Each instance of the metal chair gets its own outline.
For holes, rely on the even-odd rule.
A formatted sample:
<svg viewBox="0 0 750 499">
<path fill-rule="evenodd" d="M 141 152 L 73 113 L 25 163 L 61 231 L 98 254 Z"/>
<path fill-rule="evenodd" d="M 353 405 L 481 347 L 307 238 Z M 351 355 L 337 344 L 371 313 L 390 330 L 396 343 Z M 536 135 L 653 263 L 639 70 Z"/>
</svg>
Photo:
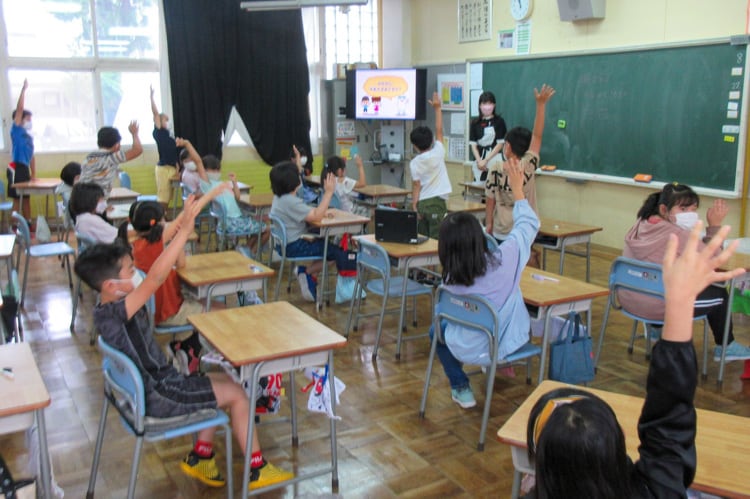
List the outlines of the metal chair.
<svg viewBox="0 0 750 499">
<path fill-rule="evenodd" d="M 24 304 L 25 294 L 28 279 L 29 263 L 31 258 L 35 258 L 55 256 L 62 256 L 64 260 L 64 265 L 67 270 L 69 285 L 71 292 L 73 287 L 69 258 L 71 255 L 75 255 L 75 251 L 71 246 L 64 242 L 55 242 L 32 245 L 29 226 L 24 217 L 14 211 L 12 217 L 17 225 L 17 235 L 20 240 L 23 247 L 23 252 L 26 256 L 25 262 L 20 305 L 22 308 Z M 15 267 L 20 269 L 20 264 L 21 250 L 17 254 L 17 258 Z"/>
<path fill-rule="evenodd" d="M 77 259 L 84 251 L 98 243 L 96 240 L 86 234 L 76 231 L 77 248 L 75 258 Z M 77 276 L 76 285 L 74 291 L 72 313 L 70 327 L 71 333 L 75 333 L 74 325 L 79 302 L 82 298 L 82 281 L 79 275 Z M 94 327 L 92 325 L 90 343 L 93 347 L 96 339 L 96 332 Z M 97 294 L 97 302 L 98 300 L 98 292 Z"/>
<path fill-rule="evenodd" d="M 174 338 L 177 334 L 185 332 L 192 332 L 194 329 L 190 323 L 171 326 L 164 325 L 160 326 L 155 324 L 155 294 L 152 294 L 146 304 L 150 325 L 154 333 L 158 335 L 167 334 L 171 334 Z M 144 280 L 147 275 L 143 271 L 136 269 L 136 270 Z"/>
<path fill-rule="evenodd" d="M 400 354 L 402 339 L 402 333 L 405 326 L 406 298 L 411 296 L 413 304 L 414 318 L 413 324 L 416 325 L 416 298 L 421 295 L 429 296 L 431 300 L 431 309 L 434 304 L 433 288 L 419 283 L 405 276 L 391 276 L 390 259 L 385 249 L 380 245 L 363 240 L 359 240 L 359 251 L 357 257 L 357 274 L 353 296 L 349 310 L 345 335 L 348 337 L 354 316 L 353 330 L 357 330 L 359 318 L 364 317 L 379 315 L 376 340 L 372 356 L 372 361 L 376 359 L 380 341 L 385 313 L 399 312 L 397 340 L 396 359 L 400 359 Z M 360 314 L 361 302 L 361 296 L 360 289 L 364 289 L 369 293 L 382 297 L 381 309 L 378 313 Z M 387 310 L 387 303 L 389 298 L 398 298 L 403 300 L 398 309 Z M 375 273 L 378 277 L 367 280 L 369 272 Z M 407 339 L 415 339 L 426 335 L 411 336 Z"/>
<path fill-rule="evenodd" d="M 627 353 L 632 353 L 637 330 L 638 323 L 642 322 L 644 326 L 646 342 L 646 358 L 650 360 L 651 344 L 646 325 L 663 325 L 663 320 L 647 319 L 635 311 L 624 308 L 618 298 L 618 291 L 624 290 L 664 300 L 664 289 L 662 277 L 662 269 L 660 265 L 624 257 L 617 257 L 612 264 L 609 276 L 609 297 L 605 311 L 598 342 L 594 365 L 598 365 L 609 315 L 611 309 L 618 310 L 633 320 L 633 324 Z M 704 324 L 703 364 L 702 378 L 706 380 L 707 374 L 708 350 L 708 323 L 706 315 L 694 317 L 694 320 L 702 320 Z"/>
<path fill-rule="evenodd" d="M 3 230 L 7 223 L 6 218 L 6 213 L 11 213 L 13 210 L 13 200 L 8 201 L 6 198 L 6 186 L 4 181 L 0 179 L 0 230 Z"/>
<path fill-rule="evenodd" d="M 91 472 L 87 493 L 87 497 L 94 497 L 94 490 L 104 436 L 108 411 L 110 403 L 119 413 L 121 421 L 127 430 L 136 437 L 127 495 L 129 499 L 134 497 L 143 440 L 150 442 L 159 441 L 196 433 L 207 428 L 219 426 L 224 427 L 226 443 L 227 496 L 231 498 L 233 493 L 232 474 L 232 436 L 228 417 L 223 411 L 215 409 L 201 410 L 188 415 L 165 418 L 155 418 L 146 415 L 146 399 L 143 380 L 137 366 L 128 356 L 108 344 L 99 336 L 98 347 L 103 356 L 102 367 L 104 379 L 104 398 Z"/>
<path fill-rule="evenodd" d="M 215 228 L 216 220 L 210 212 L 210 209 L 206 208 L 195 218 L 195 226 L 198 231 L 199 239 L 205 232 L 206 238 L 205 248 L 204 252 L 208 252 L 211 241 L 215 233 Z M 190 194 L 195 194 L 185 183 L 180 183 L 182 195 L 183 205 Z M 206 229 L 204 233 L 204 225 Z"/>
<path fill-rule="evenodd" d="M 127 172 L 121 171 L 119 175 L 120 186 L 128 189 L 132 189 L 132 185 L 130 176 Z M 142 195 L 137 196 L 137 201 L 158 201 L 157 195 Z"/>
<path fill-rule="evenodd" d="M 273 215 L 268 215 L 271 222 L 271 243 L 274 250 L 280 256 L 280 261 L 278 275 L 275 290 L 274 301 L 278 301 L 279 291 L 284 270 L 285 263 L 289 261 L 289 276 L 287 284 L 287 292 L 291 292 L 291 285 L 293 273 L 292 267 L 295 263 L 302 262 L 309 262 L 318 260 L 322 260 L 322 256 L 291 257 L 286 255 L 287 237 L 286 227 L 281 219 Z"/>
<path fill-rule="evenodd" d="M 487 367 L 486 394 L 482 421 L 478 445 L 478 450 L 483 452 L 486 432 L 490 409 L 497 366 L 508 366 L 525 360 L 527 385 L 531 383 L 530 369 L 532 356 L 541 356 L 542 347 L 529 342 L 503 359 L 498 359 L 498 347 L 502 342 L 506 330 L 513 325 L 501 324 L 493 306 L 485 299 L 476 295 L 460 295 L 452 293 L 441 286 L 437 292 L 434 319 L 433 323 L 434 331 L 428 362 L 422 399 L 419 414 L 420 418 L 424 418 L 427 397 L 436 349 L 438 341 L 444 342 L 443 332 L 441 326 L 441 321 L 476 330 L 478 334 L 483 334 L 487 336 L 489 347 L 490 362 Z"/>
<path fill-rule="evenodd" d="M 251 237 L 256 236 L 258 252 L 262 251 L 261 246 L 262 234 L 264 227 L 262 223 L 259 230 L 250 230 L 239 232 L 230 232 L 227 227 L 227 217 L 220 202 L 213 200 L 210 206 L 210 214 L 216 221 L 215 228 L 215 232 L 217 236 L 217 251 L 224 251 L 227 247 L 227 240 L 232 238 L 234 247 L 238 246 L 239 239 L 244 237 L 249 242 Z M 243 217 L 253 218 L 251 214 L 243 212 Z"/>
</svg>

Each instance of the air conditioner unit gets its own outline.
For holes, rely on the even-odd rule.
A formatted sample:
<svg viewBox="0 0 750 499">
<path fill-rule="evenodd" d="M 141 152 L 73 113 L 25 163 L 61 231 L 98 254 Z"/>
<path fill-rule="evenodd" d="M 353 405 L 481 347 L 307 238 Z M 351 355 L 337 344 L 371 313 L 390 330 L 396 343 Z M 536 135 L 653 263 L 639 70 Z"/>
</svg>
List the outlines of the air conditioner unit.
<svg viewBox="0 0 750 499">
<path fill-rule="evenodd" d="M 369 0 L 249 0 L 240 2 L 240 8 L 249 11 L 289 10 L 292 9 L 299 9 L 303 7 L 330 6 L 339 6 L 366 5 Z"/>
</svg>

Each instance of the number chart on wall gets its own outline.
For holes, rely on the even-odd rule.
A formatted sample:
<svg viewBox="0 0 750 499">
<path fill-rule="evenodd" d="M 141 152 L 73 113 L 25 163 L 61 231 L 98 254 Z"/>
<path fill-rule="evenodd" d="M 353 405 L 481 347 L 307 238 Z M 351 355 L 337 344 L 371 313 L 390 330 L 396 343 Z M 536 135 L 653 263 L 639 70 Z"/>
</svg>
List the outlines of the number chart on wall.
<svg viewBox="0 0 750 499">
<path fill-rule="evenodd" d="M 535 109 L 533 90 L 546 83 L 556 88 L 556 94 L 548 105 L 540 164 L 557 166 L 554 174 L 580 179 L 628 183 L 638 174 L 652 175 L 654 182 L 680 182 L 699 188 L 704 192 L 730 197 L 740 196 L 745 159 L 747 102 L 744 94 L 747 84 L 747 44 L 733 45 L 726 41 L 708 44 L 646 48 L 616 53 L 569 54 L 520 59 L 516 58 L 482 62 L 482 87 L 496 94 L 497 107 L 510 127 L 521 125 L 532 129 Z"/>
</svg>

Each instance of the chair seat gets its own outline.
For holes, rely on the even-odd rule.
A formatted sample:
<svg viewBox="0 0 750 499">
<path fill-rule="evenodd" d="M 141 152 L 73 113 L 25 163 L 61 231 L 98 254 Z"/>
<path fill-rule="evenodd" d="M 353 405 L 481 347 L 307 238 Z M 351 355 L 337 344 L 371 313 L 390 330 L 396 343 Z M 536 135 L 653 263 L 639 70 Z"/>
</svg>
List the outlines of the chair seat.
<svg viewBox="0 0 750 499">
<path fill-rule="evenodd" d="M 406 296 L 415 296 L 423 294 L 432 294 L 432 288 L 418 283 L 418 282 L 412 280 L 408 280 L 406 291 Z M 395 277 L 391 277 L 388 292 L 388 296 L 399 296 L 402 294 L 403 288 L 404 277 L 400 276 Z M 366 282 L 366 289 L 377 295 L 382 296 L 384 293 L 384 286 L 383 279 L 373 279 Z"/>
<path fill-rule="evenodd" d="M 53 243 L 49 243 L 33 245 L 29 248 L 29 254 L 33 257 L 41 257 L 63 255 L 74 255 L 75 251 L 71 246 L 63 242 L 57 242 Z"/>
<path fill-rule="evenodd" d="M 529 342 L 524 345 L 514 352 L 510 354 L 503 359 L 498 361 L 498 365 L 510 363 L 525 359 L 529 357 L 540 355 L 542 350 L 541 346 Z"/>
</svg>

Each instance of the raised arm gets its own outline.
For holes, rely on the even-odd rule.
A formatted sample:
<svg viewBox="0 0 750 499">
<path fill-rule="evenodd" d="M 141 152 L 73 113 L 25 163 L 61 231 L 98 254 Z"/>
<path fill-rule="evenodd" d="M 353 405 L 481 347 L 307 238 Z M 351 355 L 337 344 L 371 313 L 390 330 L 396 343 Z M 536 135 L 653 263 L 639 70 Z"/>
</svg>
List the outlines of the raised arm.
<svg viewBox="0 0 750 499">
<path fill-rule="evenodd" d="M 229 183 L 221 183 L 213 188 L 207 193 L 199 197 L 195 197 L 194 203 L 199 207 L 199 211 L 202 211 L 208 203 L 224 192 L 228 191 L 230 188 Z M 165 244 L 171 241 L 181 226 L 186 215 L 186 210 L 182 210 L 174 220 L 165 227 L 162 236 L 162 240 Z"/>
<path fill-rule="evenodd" d="M 15 113 L 14 118 L 14 122 L 17 126 L 21 126 L 23 122 L 23 113 L 25 106 L 25 94 L 28 87 L 28 80 L 24 79 L 23 85 L 18 99 Z"/>
<path fill-rule="evenodd" d="M 175 140 L 177 147 L 182 147 L 186 149 L 191 160 L 195 163 L 196 167 L 196 171 L 202 180 L 208 182 L 208 177 L 205 170 L 201 157 L 190 142 L 189 140 L 177 137 Z"/>
<path fill-rule="evenodd" d="M 236 201 L 239 201 L 240 199 L 241 194 L 239 188 L 237 178 L 235 173 L 231 172 L 228 175 L 229 181 L 230 181 L 233 194 Z"/>
<path fill-rule="evenodd" d="M 358 178 L 356 183 L 354 187 L 355 189 L 365 187 L 366 185 L 366 175 L 365 175 L 363 162 L 361 157 L 358 153 L 354 158 L 358 169 Z"/>
<path fill-rule="evenodd" d="M 545 111 L 547 103 L 555 93 L 555 89 L 545 83 L 539 92 L 535 87 L 534 92 L 536 103 L 536 110 L 532 134 L 531 142 L 528 150 L 531 151 L 538 155 L 541 147 L 545 121 Z"/>
<path fill-rule="evenodd" d="M 154 91 L 153 86 L 150 86 L 150 99 L 151 109 L 153 117 L 154 126 L 159 129 L 162 128 L 161 117 L 157 106 L 155 100 L 154 95 Z"/>
<path fill-rule="evenodd" d="M 328 210 L 329 204 L 335 192 L 336 180 L 335 176 L 330 173 L 323 179 L 321 179 L 323 183 L 324 191 L 323 195 L 317 207 L 311 209 L 305 219 L 306 222 L 316 222 L 321 220 L 325 217 Z"/>
<path fill-rule="evenodd" d="M 132 136 L 132 145 L 130 149 L 125 153 L 126 162 L 136 158 L 142 154 L 143 150 L 138 133 L 139 131 L 139 127 L 137 121 L 131 121 L 128 127 L 128 129 Z"/>
<path fill-rule="evenodd" d="M 441 102 L 437 92 L 434 92 L 431 100 L 427 101 L 434 108 L 435 112 L 435 140 L 442 142 L 443 140 L 443 124 Z"/>
</svg>

